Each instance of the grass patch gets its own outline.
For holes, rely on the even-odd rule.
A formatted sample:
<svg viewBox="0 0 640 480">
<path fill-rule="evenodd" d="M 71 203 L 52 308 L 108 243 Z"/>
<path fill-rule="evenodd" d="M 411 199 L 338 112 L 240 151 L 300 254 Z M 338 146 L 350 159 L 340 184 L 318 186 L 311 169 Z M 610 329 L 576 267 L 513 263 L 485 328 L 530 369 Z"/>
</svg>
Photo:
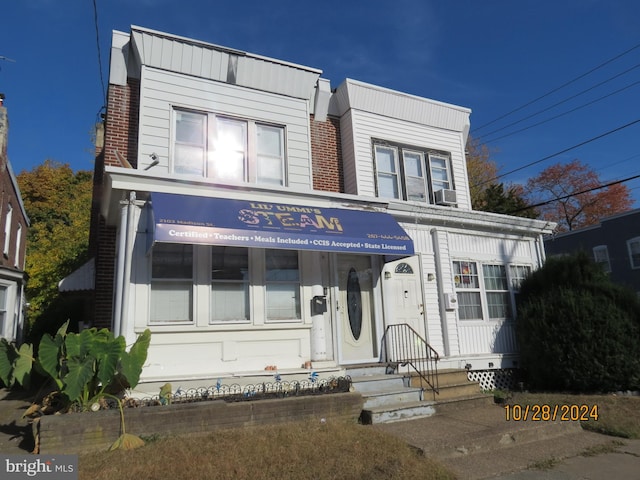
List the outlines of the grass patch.
<svg viewBox="0 0 640 480">
<path fill-rule="evenodd" d="M 592 431 L 618 437 L 636 439 L 640 438 L 640 397 L 635 396 L 607 395 L 597 395 L 542 393 L 515 393 L 508 403 L 523 405 L 582 405 L 597 406 L 598 420 L 591 419 L 580 422 L 583 428 Z"/>
<path fill-rule="evenodd" d="M 537 470 L 550 470 L 554 468 L 561 461 L 554 457 L 552 457 L 547 459 L 534 462 L 528 465 L 526 469 Z"/>
<path fill-rule="evenodd" d="M 625 444 L 624 442 L 616 440 L 605 444 L 603 444 L 594 446 L 586 448 L 581 454 L 581 456 L 588 457 L 597 456 L 603 454 L 617 452 L 620 446 L 624 446 Z"/>
<path fill-rule="evenodd" d="M 161 438 L 137 450 L 102 452 L 81 456 L 79 460 L 79 477 L 93 480 L 130 479 L 187 478 L 191 480 L 232 479 L 270 480 L 274 478 L 294 478 L 299 480 L 378 479 L 424 479 L 443 480 L 454 479 L 455 475 L 440 464 L 419 454 L 399 439 L 369 427 L 345 422 L 329 422 L 323 423 L 294 423 L 221 430 L 205 435 L 187 437 Z"/>
</svg>

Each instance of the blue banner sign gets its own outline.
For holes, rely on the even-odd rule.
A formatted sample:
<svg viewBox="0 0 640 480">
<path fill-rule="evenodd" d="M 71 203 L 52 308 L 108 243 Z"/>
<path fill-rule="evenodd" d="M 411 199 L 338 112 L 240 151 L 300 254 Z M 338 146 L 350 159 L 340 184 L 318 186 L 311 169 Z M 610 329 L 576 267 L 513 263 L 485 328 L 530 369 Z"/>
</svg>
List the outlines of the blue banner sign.
<svg viewBox="0 0 640 480">
<path fill-rule="evenodd" d="M 414 253 L 413 242 L 392 216 L 386 213 L 333 208 L 322 208 L 287 204 L 214 198 L 158 193 L 152 193 L 151 200 L 155 242 L 181 243 L 326 251 L 408 256 Z"/>
</svg>

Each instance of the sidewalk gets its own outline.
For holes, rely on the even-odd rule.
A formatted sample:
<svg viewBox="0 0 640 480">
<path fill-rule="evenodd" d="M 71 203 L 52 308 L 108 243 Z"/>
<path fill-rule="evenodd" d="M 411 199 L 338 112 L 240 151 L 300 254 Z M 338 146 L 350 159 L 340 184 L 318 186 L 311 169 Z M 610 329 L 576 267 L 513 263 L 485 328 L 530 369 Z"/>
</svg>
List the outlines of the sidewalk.
<svg viewBox="0 0 640 480">
<path fill-rule="evenodd" d="M 386 432 L 397 436 L 428 456 L 435 458 L 455 472 L 461 480 L 497 479 L 502 480 L 526 480 L 537 479 L 560 480 L 586 479 L 595 480 L 640 479 L 640 440 L 625 440 L 582 430 L 577 422 L 552 423 L 505 422 L 503 409 L 492 405 L 482 407 L 453 411 L 426 418 L 373 426 Z M 582 456 L 586 452 L 594 452 L 595 456 Z"/>
</svg>

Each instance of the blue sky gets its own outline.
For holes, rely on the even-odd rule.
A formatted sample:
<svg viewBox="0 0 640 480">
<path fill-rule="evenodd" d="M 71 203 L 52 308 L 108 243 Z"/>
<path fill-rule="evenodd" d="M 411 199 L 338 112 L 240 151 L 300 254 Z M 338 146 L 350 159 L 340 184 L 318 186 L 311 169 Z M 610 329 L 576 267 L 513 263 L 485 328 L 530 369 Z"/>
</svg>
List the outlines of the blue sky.
<svg viewBox="0 0 640 480">
<path fill-rule="evenodd" d="M 604 182 L 640 175 L 640 121 L 640 88 L 640 2 L 633 0 L 456 0 L 380 0 L 307 2 L 303 0 L 250 0 L 231 2 L 192 0 L 97 0 L 99 50 L 96 41 L 93 0 L 22 0 L 3 3 L 0 33 L 0 55 L 10 60 L 0 60 L 0 92 L 5 93 L 10 122 L 9 157 L 15 171 L 29 170 L 48 158 L 71 165 L 75 169 L 93 169 L 91 130 L 104 103 L 99 64 L 107 84 L 111 30 L 129 31 L 130 24 L 154 29 L 318 68 L 336 86 L 347 77 L 470 108 L 473 134 L 489 145 L 503 173 L 518 170 L 502 180 L 520 183 L 553 163 L 570 161 L 577 158 L 593 167 Z M 626 183 L 640 208 L 640 178 Z M 602 138 L 561 154 L 555 154 L 604 134 Z M 544 98 L 504 118 L 500 118 L 539 97 Z M 566 87 L 545 95 L 570 81 Z"/>
</svg>

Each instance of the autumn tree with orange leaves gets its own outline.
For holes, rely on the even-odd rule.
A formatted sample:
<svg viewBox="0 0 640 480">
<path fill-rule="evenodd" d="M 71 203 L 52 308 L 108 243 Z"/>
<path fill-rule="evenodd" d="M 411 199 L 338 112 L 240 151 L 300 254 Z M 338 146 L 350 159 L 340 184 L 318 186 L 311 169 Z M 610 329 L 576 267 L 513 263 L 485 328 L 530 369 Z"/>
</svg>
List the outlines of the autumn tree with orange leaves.
<svg viewBox="0 0 640 480">
<path fill-rule="evenodd" d="M 598 189 L 603 183 L 594 170 L 587 165 L 576 159 L 566 164 L 555 164 L 545 169 L 537 176 L 528 180 L 526 186 L 528 205 L 538 205 L 539 218 L 550 221 L 557 222 L 559 232 L 565 232 L 588 226 L 597 224 L 602 218 L 631 209 L 633 202 L 628 188 L 621 183 Z"/>
</svg>

